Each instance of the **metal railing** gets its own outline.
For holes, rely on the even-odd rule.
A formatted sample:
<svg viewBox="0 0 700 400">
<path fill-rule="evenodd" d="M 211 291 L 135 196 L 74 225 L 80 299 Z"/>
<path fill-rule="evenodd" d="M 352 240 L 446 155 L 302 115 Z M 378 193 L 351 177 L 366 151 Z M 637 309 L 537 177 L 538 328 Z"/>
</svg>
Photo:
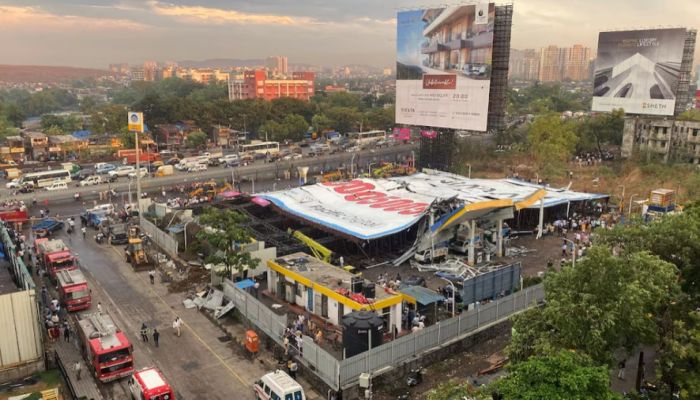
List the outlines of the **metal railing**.
<svg viewBox="0 0 700 400">
<path fill-rule="evenodd" d="M 10 237 L 9 233 L 5 226 L 0 225 L 0 240 L 2 240 L 4 251 L 11 265 L 13 278 L 14 278 L 18 287 L 27 290 L 35 289 L 35 283 L 30 273 L 21 257 L 18 256 L 16 248 Z"/>
<path fill-rule="evenodd" d="M 503 321 L 511 316 L 534 306 L 544 299 L 544 286 L 540 284 L 480 306 L 449 319 L 407 335 L 344 360 L 340 360 L 314 343 L 310 337 L 304 336 L 300 358 L 303 363 L 311 368 L 318 377 L 335 390 L 354 385 L 362 373 L 370 373 L 376 375 L 424 354 L 490 326 Z M 283 345 L 283 336 L 287 321 L 286 315 L 278 315 L 246 291 L 237 287 L 229 280 L 225 280 L 223 286 L 225 296 L 235 304 L 241 314 L 279 344 Z"/>
<path fill-rule="evenodd" d="M 356 382 L 361 373 L 375 373 L 388 367 L 399 365 L 441 346 L 464 337 L 503 320 L 532 306 L 544 298 L 544 290 L 543 285 L 537 285 L 486 304 L 478 306 L 453 318 L 441 321 L 436 324 L 402 337 L 339 362 L 339 387 L 346 387 Z"/>
<path fill-rule="evenodd" d="M 172 258 L 177 257 L 178 253 L 178 241 L 167 233 L 163 231 L 154 224 L 144 218 L 141 221 L 141 227 L 143 230 L 151 239 L 157 245 Z"/>
</svg>

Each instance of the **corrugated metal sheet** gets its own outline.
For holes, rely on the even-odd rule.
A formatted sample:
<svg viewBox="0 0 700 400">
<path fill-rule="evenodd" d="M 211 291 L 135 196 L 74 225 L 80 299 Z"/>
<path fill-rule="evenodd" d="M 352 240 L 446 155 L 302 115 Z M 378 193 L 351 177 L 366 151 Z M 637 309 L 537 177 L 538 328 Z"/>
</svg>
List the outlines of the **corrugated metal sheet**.
<svg viewBox="0 0 700 400">
<path fill-rule="evenodd" d="M 0 296 L 0 369 L 9 368 L 38 360 L 43 356 L 41 333 L 35 299 L 35 294 L 33 290 L 28 290 Z"/>
</svg>

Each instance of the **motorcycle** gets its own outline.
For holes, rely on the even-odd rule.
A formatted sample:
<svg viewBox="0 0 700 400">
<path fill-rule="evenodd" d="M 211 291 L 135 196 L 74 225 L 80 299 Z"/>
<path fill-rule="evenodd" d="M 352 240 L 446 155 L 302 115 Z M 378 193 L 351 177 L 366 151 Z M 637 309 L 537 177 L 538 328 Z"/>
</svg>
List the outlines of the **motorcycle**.
<svg viewBox="0 0 700 400">
<path fill-rule="evenodd" d="M 416 367 L 418 368 L 411 369 L 408 375 L 406 382 L 408 387 L 413 387 L 418 385 L 422 383 L 423 367 Z"/>
<path fill-rule="evenodd" d="M 95 240 L 97 244 L 102 244 L 105 238 L 105 235 L 102 233 L 100 232 L 95 235 Z"/>
</svg>

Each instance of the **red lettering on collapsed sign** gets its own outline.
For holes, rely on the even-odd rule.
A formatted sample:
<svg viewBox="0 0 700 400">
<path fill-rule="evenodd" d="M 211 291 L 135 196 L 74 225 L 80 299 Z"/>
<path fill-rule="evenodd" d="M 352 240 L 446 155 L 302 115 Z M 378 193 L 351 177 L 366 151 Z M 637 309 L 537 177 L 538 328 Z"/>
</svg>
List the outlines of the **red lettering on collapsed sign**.
<svg viewBox="0 0 700 400">
<path fill-rule="evenodd" d="M 401 215 L 418 215 L 424 212 L 429 204 L 421 202 L 415 202 L 409 199 L 405 199 L 395 196 L 390 196 L 384 193 L 373 190 L 376 187 L 370 183 L 357 180 L 346 182 L 327 182 L 322 184 L 326 186 L 333 187 L 334 191 L 340 194 L 344 194 L 344 200 L 354 202 L 358 204 L 367 205 L 371 208 L 383 209 L 388 212 L 396 212 Z"/>
</svg>

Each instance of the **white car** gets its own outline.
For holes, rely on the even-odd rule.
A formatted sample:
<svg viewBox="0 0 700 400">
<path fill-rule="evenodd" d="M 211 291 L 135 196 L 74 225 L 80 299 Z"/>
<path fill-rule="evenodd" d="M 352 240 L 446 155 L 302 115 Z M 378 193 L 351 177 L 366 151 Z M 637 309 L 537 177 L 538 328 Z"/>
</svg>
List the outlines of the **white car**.
<svg viewBox="0 0 700 400">
<path fill-rule="evenodd" d="M 188 173 L 193 172 L 207 171 L 207 164 L 197 163 L 199 164 L 195 164 L 188 167 L 187 170 Z"/>
<path fill-rule="evenodd" d="M 135 171 L 135 167 L 134 166 L 130 166 L 126 165 L 128 166 L 121 166 L 115 169 L 116 170 L 109 171 L 109 176 L 113 176 L 120 177 L 128 176 L 129 174 L 130 173 Z"/>
<path fill-rule="evenodd" d="M 293 153 L 294 154 L 288 154 L 281 159 L 286 161 L 289 160 L 293 160 L 302 159 L 302 155 L 301 154 Z"/>
<path fill-rule="evenodd" d="M 67 189 L 67 183 L 63 182 L 55 182 L 50 185 L 51 186 L 46 187 L 46 190 L 49 191 L 54 191 Z"/>
<path fill-rule="evenodd" d="M 97 185 L 103 183 L 102 179 L 100 176 L 96 175 L 92 175 L 85 178 L 84 180 L 80 181 L 80 186 L 88 186 Z"/>
<path fill-rule="evenodd" d="M 141 178 L 142 178 L 148 175 L 148 171 L 147 168 L 143 167 L 140 168 L 140 172 L 139 174 Z M 131 179 L 135 179 L 137 175 L 137 172 L 135 171 L 128 173 L 128 178 Z"/>
<path fill-rule="evenodd" d="M 226 155 L 218 159 L 219 163 L 222 164 L 227 164 L 231 162 L 237 161 L 239 160 L 239 156 L 236 154 L 228 154 L 230 155 Z"/>
<path fill-rule="evenodd" d="M 351 147 L 346 149 L 346 152 L 352 153 L 353 152 L 357 152 L 361 151 L 361 148 L 358 146 L 353 146 Z"/>
<path fill-rule="evenodd" d="M 6 188 L 9 189 L 16 189 L 20 187 L 20 178 L 14 178 L 16 179 L 12 179 L 10 182 L 6 183 Z"/>
</svg>

